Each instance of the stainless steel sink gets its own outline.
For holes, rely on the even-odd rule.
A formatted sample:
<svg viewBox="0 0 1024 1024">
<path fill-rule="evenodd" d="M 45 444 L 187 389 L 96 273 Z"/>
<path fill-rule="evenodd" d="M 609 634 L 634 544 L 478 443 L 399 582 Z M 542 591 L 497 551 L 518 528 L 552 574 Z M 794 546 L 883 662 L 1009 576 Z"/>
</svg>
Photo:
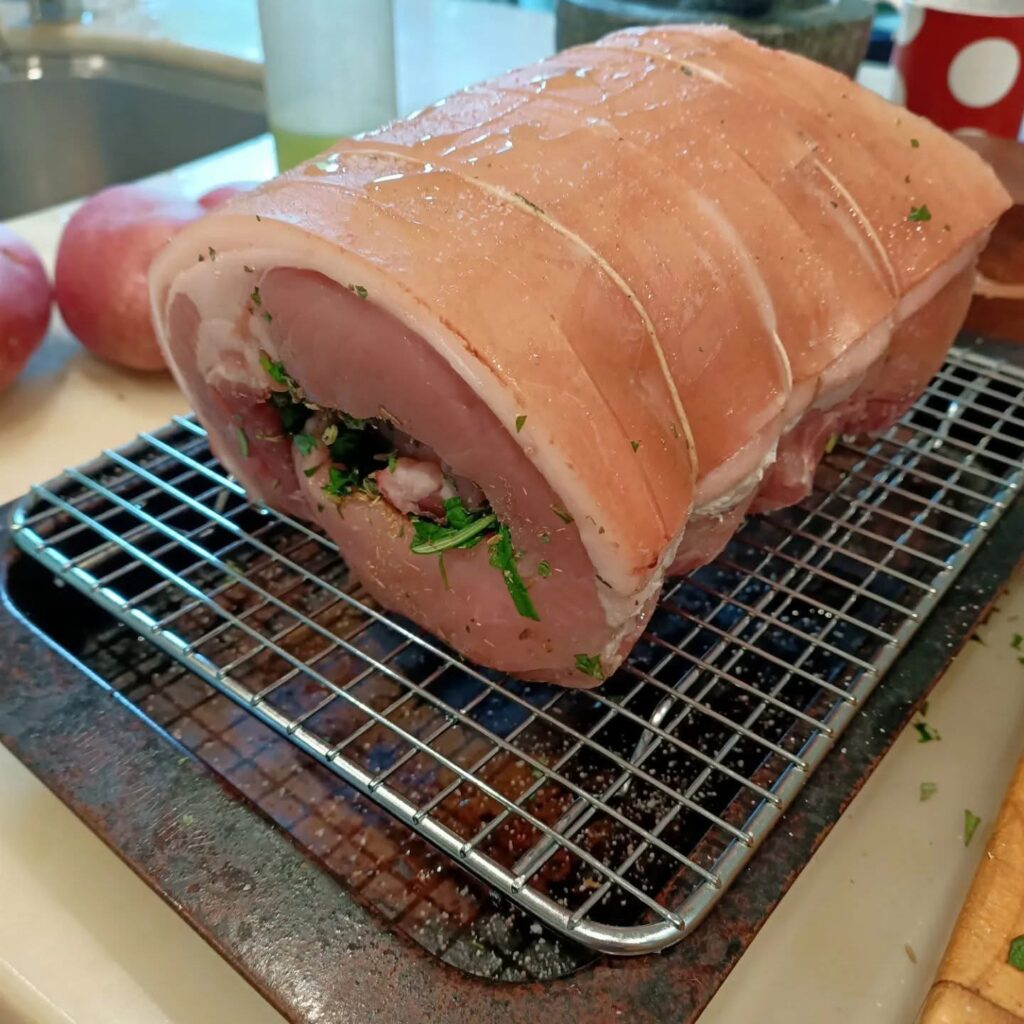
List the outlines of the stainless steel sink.
<svg viewBox="0 0 1024 1024">
<path fill-rule="evenodd" d="M 9 56 L 0 61 L 0 220 L 96 191 L 103 186 L 149 175 L 241 142 L 266 130 L 261 86 L 256 82 L 242 82 L 188 70 L 105 56 L 79 55 L 69 57 Z"/>
</svg>

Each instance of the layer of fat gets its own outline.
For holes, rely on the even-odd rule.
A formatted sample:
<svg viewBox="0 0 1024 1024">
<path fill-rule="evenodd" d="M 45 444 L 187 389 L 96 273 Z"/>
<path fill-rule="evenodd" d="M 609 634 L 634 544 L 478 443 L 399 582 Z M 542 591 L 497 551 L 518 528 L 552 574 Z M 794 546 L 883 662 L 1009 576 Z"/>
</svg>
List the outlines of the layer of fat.
<svg viewBox="0 0 1024 1024">
<path fill-rule="evenodd" d="M 746 499 L 759 484 L 775 460 L 779 441 L 797 427 L 808 410 L 824 411 L 835 407 L 854 393 L 872 367 L 885 358 L 895 329 L 921 309 L 975 258 L 987 240 L 987 232 L 964 248 L 916 286 L 899 302 L 893 318 L 885 320 L 846 348 L 820 375 L 818 389 L 813 401 L 805 402 L 807 382 L 796 383 L 792 392 L 797 396 L 787 404 L 785 426 L 777 442 L 764 448 L 764 438 L 757 438 L 730 460 L 703 478 L 698 485 L 691 519 L 723 515 Z M 736 466 L 742 464 L 747 471 L 744 475 L 737 475 Z M 763 448 L 759 457 L 752 457 L 757 448 Z"/>
</svg>

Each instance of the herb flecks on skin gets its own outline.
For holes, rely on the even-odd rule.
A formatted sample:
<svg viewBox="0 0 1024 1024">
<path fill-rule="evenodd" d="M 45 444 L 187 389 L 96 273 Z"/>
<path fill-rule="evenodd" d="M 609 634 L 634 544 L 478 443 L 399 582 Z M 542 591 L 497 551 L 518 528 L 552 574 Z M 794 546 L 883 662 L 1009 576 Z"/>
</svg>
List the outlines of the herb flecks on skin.
<svg viewBox="0 0 1024 1024">
<path fill-rule="evenodd" d="M 513 546 L 508 525 L 500 524 L 496 539 L 491 540 L 490 561 L 491 566 L 500 570 L 517 611 L 522 616 L 536 621 L 540 619 L 524 582 L 517 569 L 517 555 Z"/>
<path fill-rule="evenodd" d="M 910 144 L 912 148 L 920 148 L 920 143 L 917 138 L 910 138 Z"/>
<path fill-rule="evenodd" d="M 918 733 L 918 743 L 924 743 L 941 740 L 941 736 L 935 729 L 924 722 L 914 723 L 914 728 Z"/>
<path fill-rule="evenodd" d="M 248 437 L 245 430 L 240 426 L 235 427 L 239 450 L 243 458 L 248 458 L 250 453 L 250 449 Z"/>
<path fill-rule="evenodd" d="M 965 847 L 969 846 L 977 829 L 981 822 L 981 818 L 968 809 L 964 810 L 964 826 L 963 841 Z"/>
<path fill-rule="evenodd" d="M 545 578 L 550 578 L 552 570 L 549 564 L 546 560 L 543 560 L 537 564 L 537 572 L 540 577 Z"/>
<path fill-rule="evenodd" d="M 937 784 L 933 782 L 924 782 L 920 783 L 919 798 L 921 802 L 926 802 L 936 795 L 938 788 Z"/>
<path fill-rule="evenodd" d="M 1011 643 L 1011 648 L 1016 649 L 1021 649 L 1024 638 L 1020 633 L 1015 633 L 1012 638 Z"/>
<path fill-rule="evenodd" d="M 209 259 L 213 262 L 217 259 L 217 254 L 216 250 L 212 247 L 208 247 L 208 251 Z"/>
<path fill-rule="evenodd" d="M 349 289 L 358 297 L 361 299 L 368 299 L 368 289 L 361 285 L 349 285 Z"/>
<path fill-rule="evenodd" d="M 519 192 L 514 192 L 515 196 L 519 199 L 529 208 L 537 213 L 543 215 L 544 213 L 543 209 L 538 205 L 530 200 Z"/>
<path fill-rule="evenodd" d="M 575 663 L 578 671 L 595 679 L 603 681 L 605 677 L 601 664 L 600 655 L 577 654 L 575 657 Z"/>
<path fill-rule="evenodd" d="M 1024 935 L 1020 935 L 1011 940 L 1008 950 L 1007 963 L 1019 971 L 1024 972 Z"/>
<path fill-rule="evenodd" d="M 640 449 L 641 443 L 639 440 L 631 440 L 630 443 L 633 452 L 635 453 Z"/>
<path fill-rule="evenodd" d="M 912 206 L 907 219 L 912 222 L 927 222 L 932 219 L 932 215 L 927 205 L 923 204 L 919 206 Z"/>
<path fill-rule="evenodd" d="M 556 505 L 550 506 L 553 513 L 566 524 L 570 524 L 574 522 L 573 516 L 564 508 Z"/>
<path fill-rule="evenodd" d="M 515 422 L 515 428 L 517 433 L 521 432 L 521 431 L 527 420 L 527 416 L 525 414 L 521 414 L 516 417 Z"/>
<path fill-rule="evenodd" d="M 250 294 L 250 298 L 254 305 L 258 307 L 262 305 L 262 300 L 259 287 L 255 286 Z"/>
</svg>

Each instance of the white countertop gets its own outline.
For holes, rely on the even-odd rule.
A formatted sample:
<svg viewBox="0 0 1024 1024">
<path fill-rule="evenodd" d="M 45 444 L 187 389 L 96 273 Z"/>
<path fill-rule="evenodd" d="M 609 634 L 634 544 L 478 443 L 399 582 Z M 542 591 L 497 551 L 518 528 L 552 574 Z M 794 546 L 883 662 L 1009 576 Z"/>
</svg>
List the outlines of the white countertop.
<svg viewBox="0 0 1024 1024">
<path fill-rule="evenodd" d="M 1024 580 L 1019 580 L 980 633 L 986 643 L 969 643 L 932 695 L 928 719 L 943 735 L 939 743 L 919 744 L 912 732 L 901 736 L 766 925 L 701 1019 L 709 1024 L 757 1021 L 767 1024 L 884 1024 L 911 1020 L 928 987 L 1021 747 L 1024 730 L 1024 671 L 1010 645 L 1013 633 L 1024 632 Z M 78 1024 L 280 1024 L 281 1017 L 23 767 L 0 747 L 0 1024 L 67 1022 Z M 14 497 L 27 487 L 187 408 L 169 378 L 129 373 L 101 363 L 79 349 L 56 318 L 46 343 L 14 389 L 0 398 L 0 502 Z M 518 11 L 507 59 L 475 50 L 472 67 L 452 68 L 467 26 L 431 0 L 402 2 L 431 35 L 434 58 L 407 78 L 402 106 L 417 105 L 502 66 L 529 59 L 550 45 L 549 24 Z M 223 181 L 267 176 L 274 171 L 272 148 L 266 138 L 182 169 L 173 175 L 192 193 Z M 67 206 L 11 221 L 50 262 Z M 963 848 L 963 809 L 969 808 L 984 819 L 971 847 Z M 179 30 L 158 19 L 153 34 L 167 48 Z M 925 780 L 938 783 L 937 796 L 921 804 L 918 786 Z M 213 8 L 206 0 L 183 0 L 176 14 Z M 176 4 L 170 0 L 146 0 L 147 17 Z M 215 45 L 191 22 L 191 45 Z M 13 0 L 0 0 L 0 22 L 12 13 Z M 405 58 L 409 62 L 415 49 L 409 32 Z"/>
</svg>

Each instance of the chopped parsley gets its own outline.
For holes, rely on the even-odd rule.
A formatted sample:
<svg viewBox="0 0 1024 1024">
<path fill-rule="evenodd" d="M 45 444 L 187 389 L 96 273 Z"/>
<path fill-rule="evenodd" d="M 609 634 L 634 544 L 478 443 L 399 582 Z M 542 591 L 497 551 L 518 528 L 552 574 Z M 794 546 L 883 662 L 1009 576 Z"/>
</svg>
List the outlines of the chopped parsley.
<svg viewBox="0 0 1024 1024">
<path fill-rule="evenodd" d="M 914 729 L 919 733 L 918 740 L 919 743 L 924 743 L 941 740 L 941 735 L 935 729 L 924 722 L 915 722 Z"/>
<path fill-rule="evenodd" d="M 920 143 L 917 138 L 910 138 L 910 144 L 912 148 L 920 148 Z"/>
<path fill-rule="evenodd" d="M 550 578 L 552 570 L 549 564 L 546 560 L 543 560 L 537 564 L 537 574 L 543 578 Z"/>
<path fill-rule="evenodd" d="M 575 658 L 575 662 L 577 670 L 586 675 L 598 680 L 602 680 L 605 678 L 599 655 L 576 654 Z"/>
<path fill-rule="evenodd" d="M 550 505 L 552 512 L 565 523 L 570 524 L 574 522 L 573 516 L 565 509 L 563 507 L 555 505 Z"/>
<path fill-rule="evenodd" d="M 368 299 L 368 291 L 363 285 L 350 285 L 350 290 L 361 299 Z"/>
<path fill-rule="evenodd" d="M 1008 951 L 1007 959 L 1007 963 L 1019 971 L 1024 972 L 1024 935 L 1020 935 L 1011 940 Z"/>
<path fill-rule="evenodd" d="M 343 470 L 335 466 L 331 466 L 328 471 L 328 482 L 323 486 L 322 490 L 327 497 L 335 501 L 340 501 L 340 499 L 349 495 L 359 483 L 359 474 L 354 470 Z"/>
<path fill-rule="evenodd" d="M 390 451 L 387 456 L 387 469 L 389 473 L 393 473 L 396 471 L 397 461 L 397 451 Z"/>
<path fill-rule="evenodd" d="M 259 359 L 261 367 L 273 381 L 292 391 L 298 392 L 299 388 L 294 380 L 287 372 L 282 362 L 272 360 L 265 352 L 261 352 Z"/>
<path fill-rule="evenodd" d="M 927 205 L 923 204 L 920 206 L 912 206 L 907 220 L 914 222 L 926 222 L 932 220 L 932 215 Z"/>
<path fill-rule="evenodd" d="M 262 305 L 262 301 L 259 287 L 255 286 L 250 294 L 250 298 L 254 305 L 258 307 Z"/>
<path fill-rule="evenodd" d="M 344 412 L 339 411 L 338 414 L 343 424 L 351 430 L 364 430 L 370 422 L 368 419 L 363 419 L 352 416 Z"/>
<path fill-rule="evenodd" d="M 932 782 L 922 782 L 920 785 L 920 790 L 919 797 L 921 802 L 925 802 L 931 799 L 937 793 L 938 787 L 936 783 Z"/>
<path fill-rule="evenodd" d="M 1016 649 L 1021 649 L 1024 638 L 1020 633 L 1015 633 L 1012 638 L 1011 643 L 1011 648 Z"/>
<path fill-rule="evenodd" d="M 517 611 L 521 616 L 537 621 L 541 620 L 517 568 L 517 557 L 508 526 L 500 523 L 496 539 L 491 542 L 490 559 L 491 566 L 500 570 Z"/>
<path fill-rule="evenodd" d="M 268 402 L 278 411 L 281 421 L 283 430 L 290 435 L 294 435 L 302 430 L 310 414 L 309 409 L 302 403 L 295 400 L 289 392 L 275 391 L 269 397 Z"/>
<path fill-rule="evenodd" d="M 302 455 L 309 456 L 316 447 L 317 443 L 316 438 L 309 434 L 305 433 L 299 433 L 294 435 L 293 440 Z"/>
<path fill-rule="evenodd" d="M 526 414 L 521 414 L 516 417 L 515 422 L 516 433 L 522 432 L 521 431 L 526 422 L 527 418 Z"/>
<path fill-rule="evenodd" d="M 641 442 L 638 440 L 631 440 L 630 443 L 632 449 L 635 454 L 641 445 Z"/>
<path fill-rule="evenodd" d="M 967 808 L 964 812 L 964 826 L 963 841 L 965 847 L 969 845 L 982 819 Z"/>
<path fill-rule="evenodd" d="M 250 453 L 249 441 L 245 430 L 240 426 L 236 426 L 235 428 L 238 445 L 241 454 L 243 458 L 248 458 Z"/>
</svg>

